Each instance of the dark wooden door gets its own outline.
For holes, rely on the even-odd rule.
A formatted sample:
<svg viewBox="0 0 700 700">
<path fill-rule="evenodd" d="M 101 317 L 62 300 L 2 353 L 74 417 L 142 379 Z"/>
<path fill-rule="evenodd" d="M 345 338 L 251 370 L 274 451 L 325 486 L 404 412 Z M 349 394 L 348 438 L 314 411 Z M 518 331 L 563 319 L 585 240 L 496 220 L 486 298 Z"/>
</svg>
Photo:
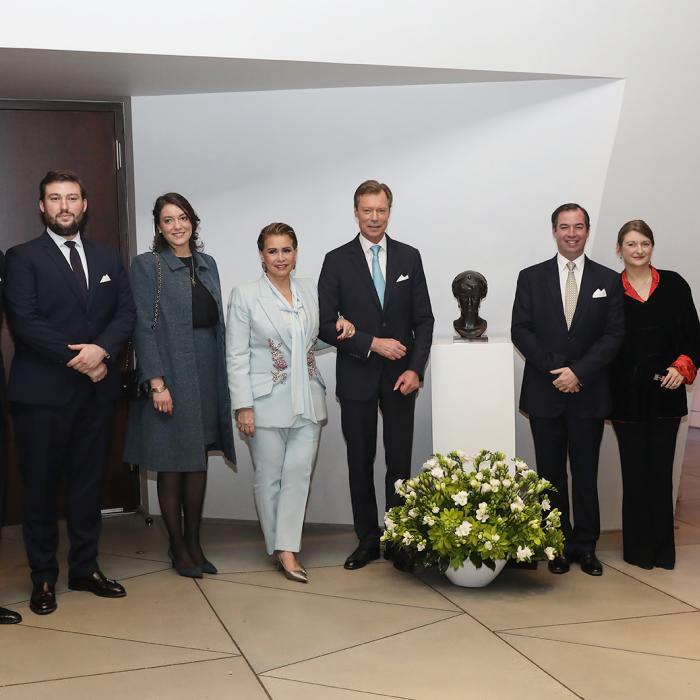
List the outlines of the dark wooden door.
<svg viewBox="0 0 700 700">
<path fill-rule="evenodd" d="M 126 200 L 126 172 L 122 163 L 124 114 L 122 104 L 0 101 L 0 246 L 2 250 L 40 235 L 43 229 L 38 206 L 40 180 L 48 170 L 69 169 L 78 173 L 84 181 L 88 203 L 87 222 L 82 233 L 88 239 L 115 246 L 120 250 L 126 265 L 129 259 L 129 242 Z M 103 508 L 135 509 L 140 501 L 138 474 L 122 462 L 121 456 L 126 423 L 126 402 L 117 409 L 103 498 Z M 7 475 L 4 524 L 21 522 L 20 482 L 10 416 L 6 416 Z M 2 348 L 6 371 L 10 368 L 13 351 L 12 340 L 5 323 L 2 330 Z"/>
</svg>

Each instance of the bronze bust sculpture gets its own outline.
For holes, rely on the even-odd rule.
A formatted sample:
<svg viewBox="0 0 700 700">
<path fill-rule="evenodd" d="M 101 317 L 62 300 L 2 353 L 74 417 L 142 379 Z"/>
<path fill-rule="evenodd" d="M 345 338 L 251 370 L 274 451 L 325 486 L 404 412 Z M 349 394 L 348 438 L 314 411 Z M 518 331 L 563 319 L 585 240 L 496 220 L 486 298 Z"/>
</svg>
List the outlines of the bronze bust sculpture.
<svg viewBox="0 0 700 700">
<path fill-rule="evenodd" d="M 453 322 L 454 329 L 462 338 L 471 339 L 480 338 L 486 330 L 487 322 L 478 315 L 481 300 L 486 297 L 488 289 L 486 278 L 479 272 L 468 270 L 457 275 L 452 282 L 452 293 L 458 300 L 461 312 L 461 316 Z"/>
</svg>

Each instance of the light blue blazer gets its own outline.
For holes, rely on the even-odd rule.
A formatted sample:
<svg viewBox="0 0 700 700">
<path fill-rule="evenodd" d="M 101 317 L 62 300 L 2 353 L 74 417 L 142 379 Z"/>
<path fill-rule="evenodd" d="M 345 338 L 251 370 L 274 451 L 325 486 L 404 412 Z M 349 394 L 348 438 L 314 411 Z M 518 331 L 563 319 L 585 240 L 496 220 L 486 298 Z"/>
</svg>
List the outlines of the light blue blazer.
<svg viewBox="0 0 700 700">
<path fill-rule="evenodd" d="M 226 333 L 227 370 L 232 409 L 254 407 L 256 426 L 284 428 L 299 425 L 299 417 L 293 414 L 292 380 L 292 338 L 285 312 L 280 309 L 278 300 L 264 276 L 256 282 L 234 288 L 229 298 Z M 314 350 L 317 340 L 319 317 L 316 285 L 310 279 L 295 279 L 298 295 L 304 309 L 304 345 L 306 356 L 302 390 L 309 387 L 315 422 L 326 420 L 325 385 L 316 365 Z"/>
</svg>

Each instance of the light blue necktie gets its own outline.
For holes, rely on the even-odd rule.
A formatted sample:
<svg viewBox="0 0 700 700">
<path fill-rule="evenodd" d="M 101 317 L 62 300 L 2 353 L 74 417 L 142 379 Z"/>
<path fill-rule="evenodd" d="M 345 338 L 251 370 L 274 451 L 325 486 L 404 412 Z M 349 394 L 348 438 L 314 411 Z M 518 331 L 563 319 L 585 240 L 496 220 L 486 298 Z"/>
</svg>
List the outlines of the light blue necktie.
<svg viewBox="0 0 700 700">
<path fill-rule="evenodd" d="M 372 276 L 374 284 L 376 290 L 382 307 L 384 303 L 385 281 L 381 268 L 379 260 L 379 253 L 381 249 L 381 245 L 373 245 L 370 249 L 373 255 L 372 264 Z"/>
</svg>

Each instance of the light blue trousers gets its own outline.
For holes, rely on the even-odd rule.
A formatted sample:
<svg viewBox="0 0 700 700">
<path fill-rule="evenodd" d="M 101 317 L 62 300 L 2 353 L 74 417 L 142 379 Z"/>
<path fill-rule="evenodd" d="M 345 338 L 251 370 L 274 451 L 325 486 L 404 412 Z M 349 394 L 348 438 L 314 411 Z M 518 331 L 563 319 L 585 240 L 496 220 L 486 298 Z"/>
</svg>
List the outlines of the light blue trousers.
<svg viewBox="0 0 700 700">
<path fill-rule="evenodd" d="M 318 448 L 321 426 L 313 423 L 296 428 L 256 428 L 254 437 L 248 440 L 255 471 L 254 482 L 254 498 L 263 533 L 268 554 L 278 551 L 299 552 L 303 525 L 313 464 Z"/>
</svg>

